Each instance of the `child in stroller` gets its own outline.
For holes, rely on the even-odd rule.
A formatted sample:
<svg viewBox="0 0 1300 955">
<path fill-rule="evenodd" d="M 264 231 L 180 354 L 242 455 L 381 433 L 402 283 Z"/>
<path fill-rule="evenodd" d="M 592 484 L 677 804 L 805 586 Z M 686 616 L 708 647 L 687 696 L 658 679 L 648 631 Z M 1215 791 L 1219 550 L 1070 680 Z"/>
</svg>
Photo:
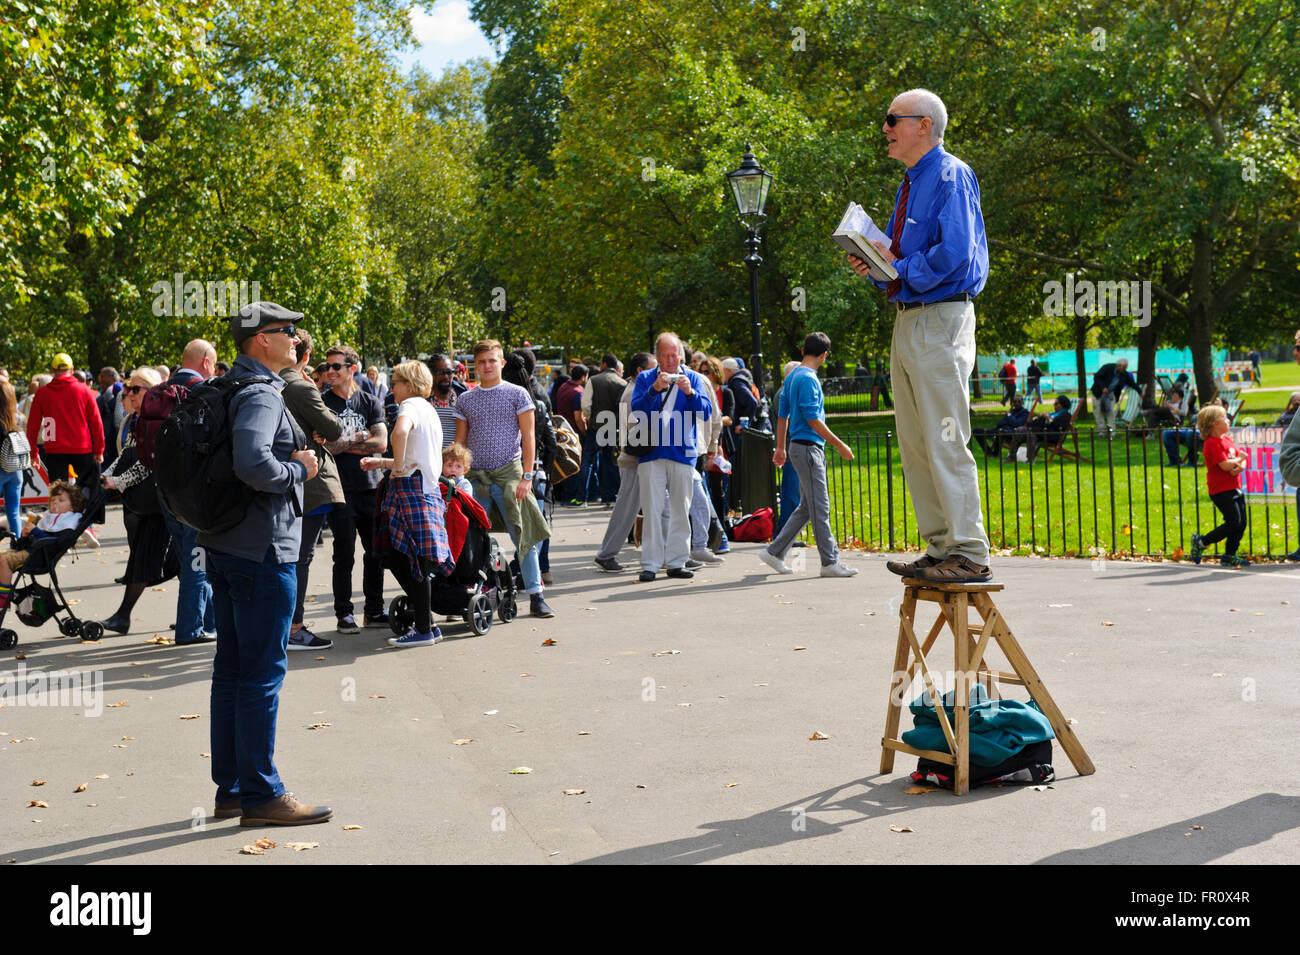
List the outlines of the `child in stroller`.
<svg viewBox="0 0 1300 955">
<path fill-rule="evenodd" d="M 33 526 L 29 524 L 24 535 L 14 539 L 11 549 L 0 554 L 0 650 L 12 649 L 18 642 L 17 632 L 3 628 L 4 618 L 12 607 L 21 623 L 36 628 L 54 617 L 63 636 L 96 641 L 103 636 L 103 628 L 97 621 L 80 621 L 71 611 L 59 585 L 56 568 L 59 561 L 91 524 L 103 493 L 95 488 L 88 499 L 78 487 L 65 481 L 57 481 L 49 488 L 49 511 Z M 49 575 L 52 588 L 40 585 L 35 578 L 39 575 Z M 65 619 L 58 619 L 59 612 L 68 612 Z M 25 586 L 20 586 L 24 577 L 31 579 Z M 9 534 L 0 532 L 0 540 Z"/>
<path fill-rule="evenodd" d="M 410 581 L 406 568 L 407 556 L 393 549 L 384 549 L 384 562 L 407 590 L 412 586 L 430 586 L 430 610 L 434 615 L 461 616 L 476 635 L 485 634 L 491 628 L 494 611 L 503 623 L 509 623 L 517 614 L 514 580 L 489 532 L 491 525 L 486 513 L 472 495 L 459 489 L 443 477 L 438 484 L 445 504 L 445 521 L 448 540 L 455 565 L 449 576 L 443 576 L 426 571 L 423 582 Z M 413 605 L 409 595 L 395 598 L 389 608 L 390 626 L 397 635 L 405 634 L 413 623 Z"/>
</svg>

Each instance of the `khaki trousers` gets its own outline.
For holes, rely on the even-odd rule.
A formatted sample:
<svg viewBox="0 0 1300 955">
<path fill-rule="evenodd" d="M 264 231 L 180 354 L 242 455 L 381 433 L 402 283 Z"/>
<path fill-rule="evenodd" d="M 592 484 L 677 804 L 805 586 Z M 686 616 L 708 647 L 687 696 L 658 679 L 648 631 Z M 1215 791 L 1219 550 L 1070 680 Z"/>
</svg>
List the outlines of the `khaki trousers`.
<svg viewBox="0 0 1300 955">
<path fill-rule="evenodd" d="M 989 542 L 983 527 L 977 465 L 968 448 L 971 435 L 968 383 L 975 361 L 975 312 L 971 302 L 948 302 L 897 312 L 892 340 L 891 359 L 897 429 L 902 463 L 921 537 L 927 542 L 927 554 L 936 559 L 961 554 L 980 566 L 988 564 Z"/>
</svg>

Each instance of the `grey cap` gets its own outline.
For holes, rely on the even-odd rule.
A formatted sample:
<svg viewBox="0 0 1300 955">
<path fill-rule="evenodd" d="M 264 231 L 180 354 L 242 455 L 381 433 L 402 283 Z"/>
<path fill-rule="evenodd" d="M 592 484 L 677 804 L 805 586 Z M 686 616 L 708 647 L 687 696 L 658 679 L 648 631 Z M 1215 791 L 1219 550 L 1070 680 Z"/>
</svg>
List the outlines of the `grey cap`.
<svg viewBox="0 0 1300 955">
<path fill-rule="evenodd" d="M 228 320 L 232 336 L 236 345 L 253 336 L 264 326 L 283 322 L 299 323 L 304 317 L 303 313 L 292 311 L 272 302 L 257 301 L 244 306 Z"/>
</svg>

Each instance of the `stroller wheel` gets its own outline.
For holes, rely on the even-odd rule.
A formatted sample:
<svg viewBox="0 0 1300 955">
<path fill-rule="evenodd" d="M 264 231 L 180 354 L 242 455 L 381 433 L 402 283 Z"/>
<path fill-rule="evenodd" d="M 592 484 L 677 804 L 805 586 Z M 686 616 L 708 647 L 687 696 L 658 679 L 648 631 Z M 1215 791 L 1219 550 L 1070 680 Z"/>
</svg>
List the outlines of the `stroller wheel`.
<svg viewBox="0 0 1300 955">
<path fill-rule="evenodd" d="M 14 630 L 8 629 L 2 629 L 0 632 L 0 650 L 8 650 L 14 648 L 18 643 L 18 635 Z"/>
<path fill-rule="evenodd" d="M 403 637 L 414 623 L 414 617 L 409 598 L 405 596 L 400 596 L 393 599 L 389 608 L 389 617 L 390 627 L 395 634 Z"/>
<path fill-rule="evenodd" d="M 61 634 L 66 637 L 77 637 L 81 635 L 82 631 L 82 625 L 80 621 L 72 617 L 59 621 L 58 625 Z"/>
<path fill-rule="evenodd" d="M 502 601 L 498 607 L 497 613 L 501 622 L 507 624 L 511 622 L 517 615 L 517 604 L 514 596 L 507 596 Z"/>
<path fill-rule="evenodd" d="M 80 634 L 82 640 L 96 642 L 100 640 L 104 634 L 104 627 L 99 622 L 93 621 L 88 621 L 81 625 Z"/>
<path fill-rule="evenodd" d="M 488 632 L 492 625 L 492 608 L 489 598 L 484 594 L 479 594 L 474 597 L 466 611 L 465 618 L 475 635 L 482 635 Z"/>
</svg>

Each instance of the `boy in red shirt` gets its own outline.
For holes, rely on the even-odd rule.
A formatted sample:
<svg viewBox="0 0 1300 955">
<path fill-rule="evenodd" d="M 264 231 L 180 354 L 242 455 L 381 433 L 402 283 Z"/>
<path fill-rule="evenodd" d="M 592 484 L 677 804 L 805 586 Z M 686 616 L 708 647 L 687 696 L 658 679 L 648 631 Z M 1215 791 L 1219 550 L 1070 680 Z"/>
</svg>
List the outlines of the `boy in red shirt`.
<svg viewBox="0 0 1300 955">
<path fill-rule="evenodd" d="M 1237 549 L 1247 525 L 1247 515 L 1244 495 L 1240 489 L 1240 475 L 1246 467 L 1247 454 L 1236 449 L 1227 435 L 1228 423 L 1224 408 L 1216 403 L 1202 407 L 1197 417 L 1197 425 L 1203 441 L 1203 457 L 1206 468 L 1207 489 L 1211 500 L 1223 515 L 1224 521 L 1207 535 L 1192 535 L 1191 558 L 1198 565 L 1206 547 L 1226 538 L 1224 553 L 1220 560 L 1221 565 L 1232 567 L 1248 566 L 1251 561 L 1237 555 Z"/>
</svg>

